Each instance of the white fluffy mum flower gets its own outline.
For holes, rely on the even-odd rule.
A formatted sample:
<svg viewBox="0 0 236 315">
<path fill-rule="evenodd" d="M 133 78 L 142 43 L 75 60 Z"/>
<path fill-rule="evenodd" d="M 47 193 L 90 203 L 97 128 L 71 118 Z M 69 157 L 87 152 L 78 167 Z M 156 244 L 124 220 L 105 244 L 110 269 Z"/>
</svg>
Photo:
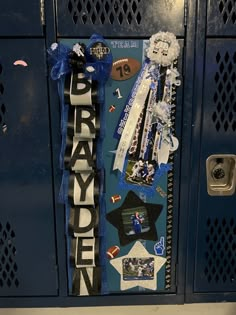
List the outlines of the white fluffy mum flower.
<svg viewBox="0 0 236 315">
<path fill-rule="evenodd" d="M 178 58 L 180 51 L 180 47 L 175 35 L 173 33 L 167 32 L 159 32 L 155 34 L 150 38 L 150 44 L 148 49 L 147 50 L 147 57 L 152 61 L 163 66 L 169 66 L 172 62 Z"/>
</svg>

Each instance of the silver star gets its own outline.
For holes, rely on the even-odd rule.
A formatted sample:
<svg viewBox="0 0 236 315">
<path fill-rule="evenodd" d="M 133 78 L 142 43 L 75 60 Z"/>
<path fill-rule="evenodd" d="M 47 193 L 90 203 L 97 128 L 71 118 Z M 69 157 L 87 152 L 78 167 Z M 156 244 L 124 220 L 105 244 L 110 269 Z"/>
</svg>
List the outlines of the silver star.
<svg viewBox="0 0 236 315">
<path fill-rule="evenodd" d="M 165 263 L 166 263 L 166 258 L 161 257 L 154 255 L 149 254 L 149 253 L 145 248 L 140 241 L 137 241 L 127 255 L 114 259 L 110 261 L 111 265 L 119 272 L 121 276 L 120 283 L 121 290 L 125 290 L 138 286 L 140 286 L 144 288 L 152 290 L 156 290 L 157 288 L 157 274 Z M 154 275 L 153 279 L 147 280 L 123 280 L 123 260 L 129 258 L 127 259 L 133 258 L 137 258 L 142 259 L 153 258 L 154 262 Z"/>
</svg>

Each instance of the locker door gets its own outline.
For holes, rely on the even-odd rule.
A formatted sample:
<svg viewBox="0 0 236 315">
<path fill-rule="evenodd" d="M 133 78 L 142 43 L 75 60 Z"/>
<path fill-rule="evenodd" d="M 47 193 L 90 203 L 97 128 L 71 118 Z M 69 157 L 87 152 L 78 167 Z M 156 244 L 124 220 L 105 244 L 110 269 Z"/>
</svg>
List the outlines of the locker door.
<svg viewBox="0 0 236 315">
<path fill-rule="evenodd" d="M 159 0 L 155 1 L 133 0 L 116 0 L 108 1 L 104 0 L 66 1 L 56 0 L 56 7 L 57 39 L 72 47 L 78 41 L 84 41 L 94 33 L 98 33 L 105 37 L 112 51 L 114 59 L 129 56 L 130 52 L 141 55 L 143 47 L 143 40 L 160 31 L 166 31 L 173 32 L 178 37 L 181 48 L 181 52 L 178 62 L 178 70 L 183 74 L 184 64 L 184 54 L 187 17 L 187 1 L 181 0 Z M 164 215 L 159 227 L 166 239 L 166 255 L 167 261 L 165 270 L 161 275 L 160 285 L 161 289 L 152 295 L 153 301 L 162 301 L 166 298 L 171 299 L 183 300 L 184 264 L 182 260 L 182 254 L 178 252 L 179 244 L 178 236 L 179 232 L 179 189 L 181 148 L 170 157 L 170 162 L 173 166 L 173 170 L 168 173 L 163 191 L 166 195 Z M 127 82 L 120 83 L 110 80 L 106 86 L 106 113 L 109 105 L 114 103 L 114 92 L 117 88 L 122 87 L 122 95 L 124 102 L 131 90 L 135 80 Z M 177 137 L 181 140 L 182 125 L 182 108 L 184 84 L 184 79 L 181 75 L 182 86 L 177 89 L 177 105 L 172 114 L 172 119 Z M 115 141 L 113 137 L 114 127 L 118 120 L 121 109 L 122 103 L 113 114 L 112 119 L 106 114 L 107 120 L 106 125 L 108 132 L 104 141 L 104 155 L 114 148 Z M 73 260 L 69 261 L 71 235 L 67 235 L 68 245 L 68 289 L 71 296 L 74 269 Z M 113 193 L 110 187 L 116 187 L 117 181 L 109 182 L 106 176 L 106 194 L 108 210 L 111 210 L 110 197 Z M 117 280 L 106 299 L 113 299 L 112 294 L 119 291 L 119 281 Z M 112 155 L 104 159 L 107 167 L 106 174 L 110 174 L 110 166 Z M 84 303 L 82 297 L 74 299 L 77 306 Z M 125 293 L 121 292 L 121 304 L 124 303 Z M 67 213 L 66 234 L 68 230 L 69 213 Z M 106 265 L 110 268 L 109 261 L 105 261 Z M 109 281 L 114 281 L 109 273 Z M 153 252 L 153 247 L 149 246 L 149 250 Z M 116 279 L 120 276 L 114 272 Z M 133 301 L 135 301 L 137 296 L 133 295 Z M 103 301 L 101 296 L 97 301 Z M 166 294 L 156 295 L 157 292 Z M 143 58 L 139 57 L 141 63 Z M 110 177 L 114 179 L 112 173 Z M 92 296 L 90 299 L 92 304 Z M 128 248 L 123 248 L 124 251 Z"/>
<path fill-rule="evenodd" d="M 236 291 L 236 240 L 235 195 L 227 196 L 212 196 L 207 193 L 207 172 L 205 164 L 208 157 L 215 154 L 219 155 L 224 154 L 235 154 L 234 140 L 236 129 L 236 105 L 235 101 L 236 93 L 235 87 L 236 71 L 236 57 L 235 40 L 219 39 L 208 39 L 206 45 L 205 75 L 203 101 L 203 110 L 202 143 L 201 148 L 200 161 L 201 165 L 199 177 L 199 188 L 197 228 L 196 259 L 196 264 L 194 280 L 194 292 L 223 292 Z M 224 169 L 224 163 L 220 158 L 217 162 L 221 167 L 216 165 L 209 171 L 209 177 L 217 176 L 213 185 L 217 185 L 218 176 L 223 171 L 227 177 L 227 170 Z M 235 165 L 233 164 L 227 167 L 234 169 Z M 227 183 L 225 183 L 223 189 L 227 189 Z"/>
<path fill-rule="evenodd" d="M 10 0 L 8 1 L 1 1 L 0 8 L 0 36 L 39 36 L 43 35 L 43 28 L 41 18 L 41 6 L 44 1 L 36 0 L 28 0 L 18 1 Z"/>
<path fill-rule="evenodd" d="M 54 223 L 54 215 L 50 142 L 50 131 L 48 107 L 47 82 L 45 60 L 45 53 L 44 40 L 38 39 L 2 39 L 0 55 L 0 106 L 1 110 L 0 121 L 0 248 L 0 296 L 18 296 L 57 295 L 57 266 L 55 246 Z M 22 59 L 29 65 L 26 67 L 12 64 L 18 59 Z"/>
</svg>

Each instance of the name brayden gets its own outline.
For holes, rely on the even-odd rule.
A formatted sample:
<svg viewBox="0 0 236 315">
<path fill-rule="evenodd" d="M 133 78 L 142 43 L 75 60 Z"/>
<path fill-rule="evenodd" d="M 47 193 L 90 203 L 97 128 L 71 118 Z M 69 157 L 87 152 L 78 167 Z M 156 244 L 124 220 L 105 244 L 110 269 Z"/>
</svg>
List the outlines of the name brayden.
<svg viewBox="0 0 236 315">
<path fill-rule="evenodd" d="M 100 282 L 99 253 L 98 225 L 99 221 L 99 183 L 96 166 L 96 126 L 99 120 L 97 118 L 98 114 L 97 87 L 97 82 L 85 77 L 83 73 L 78 73 L 72 72 L 65 82 L 68 82 L 67 94 L 65 94 L 65 101 L 70 105 L 69 114 L 71 118 L 68 122 L 67 142 L 65 160 L 65 168 L 70 170 L 69 185 L 69 199 L 71 207 L 70 212 L 70 225 L 73 231 L 73 237 L 71 243 L 71 261 L 75 269 L 73 277 L 73 292 L 77 295 L 92 295 L 99 294 Z"/>
</svg>

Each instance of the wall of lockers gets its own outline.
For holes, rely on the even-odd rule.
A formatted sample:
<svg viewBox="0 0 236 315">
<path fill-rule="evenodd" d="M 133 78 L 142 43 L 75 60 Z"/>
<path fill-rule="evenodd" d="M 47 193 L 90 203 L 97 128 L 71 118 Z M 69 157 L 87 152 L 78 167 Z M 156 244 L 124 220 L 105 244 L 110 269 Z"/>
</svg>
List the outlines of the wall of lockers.
<svg viewBox="0 0 236 315">
<path fill-rule="evenodd" d="M 233 141 L 236 129 L 236 0 L 149 0 L 83 0 L 24 0 L 20 1 L 10 0 L 0 4 L 0 307 L 31 306 L 74 306 L 148 304 L 167 304 L 201 302 L 236 301 L 236 228 L 234 187 L 235 183 L 235 162 Z M 179 40 L 181 47 L 181 61 L 182 85 L 178 92 L 176 119 L 176 133 L 180 140 L 181 146 L 175 158 L 173 176 L 173 217 L 172 284 L 170 290 L 159 294 L 143 293 L 126 295 L 116 294 L 105 296 L 73 297 L 68 294 L 67 260 L 64 207 L 58 203 L 61 175 L 59 167 L 60 141 L 60 108 L 56 83 L 50 80 L 48 60 L 46 50 L 53 42 L 73 38 L 89 38 L 95 31 L 107 38 L 129 38 L 148 39 L 152 34 L 162 30 L 173 32 Z M 28 67 L 20 68 L 12 64 L 19 59 L 28 60 Z M 212 182 L 213 173 L 218 184 Z"/>
</svg>

